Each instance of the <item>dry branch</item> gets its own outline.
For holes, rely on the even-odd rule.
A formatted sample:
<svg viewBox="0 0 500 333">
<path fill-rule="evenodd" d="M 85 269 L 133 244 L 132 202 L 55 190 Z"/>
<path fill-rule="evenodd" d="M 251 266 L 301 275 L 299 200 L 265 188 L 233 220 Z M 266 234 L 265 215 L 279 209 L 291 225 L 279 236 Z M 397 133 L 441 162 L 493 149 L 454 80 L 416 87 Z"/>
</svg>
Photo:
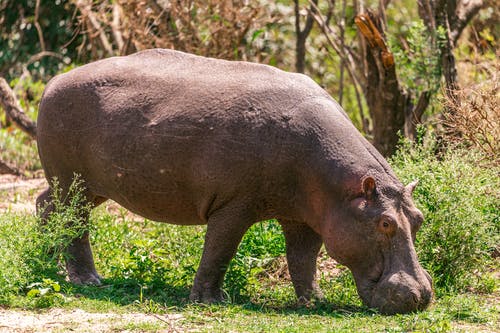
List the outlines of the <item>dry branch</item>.
<svg viewBox="0 0 500 333">
<path fill-rule="evenodd" d="M 345 43 L 329 25 L 329 23 L 332 13 L 328 13 L 326 19 L 317 13 L 320 13 L 319 9 L 312 0 L 308 1 L 315 12 L 310 11 L 310 13 L 322 31 L 328 43 L 340 57 L 350 77 L 353 84 L 363 129 L 364 133 L 370 133 L 367 119 L 364 113 L 363 106 L 361 99 L 361 95 L 359 91 L 359 87 L 365 85 L 365 77 L 357 75 L 356 68 L 356 63 L 351 52 Z"/>
<path fill-rule="evenodd" d="M 386 70 L 390 68 L 394 67 L 394 58 L 392 54 L 388 49 L 384 39 L 378 29 L 370 18 L 368 14 L 360 14 L 355 17 L 355 22 L 358 27 L 366 40 L 367 40 L 371 48 L 379 51 L 381 56 L 382 64 Z"/>
<path fill-rule="evenodd" d="M 489 159 L 493 164 L 500 165 L 500 139 L 500 112 L 498 112 L 500 105 L 500 84 L 497 78 L 494 77 L 490 80 L 484 81 L 482 84 L 463 89 L 456 92 L 458 98 L 454 99 L 446 98 L 446 105 L 452 112 L 443 113 L 443 121 L 447 129 L 445 134 L 448 140 L 460 142 L 467 145 L 471 145 L 477 147 L 489 156 Z"/>
<path fill-rule="evenodd" d="M 0 174 L 7 174 L 20 175 L 20 172 L 15 168 L 8 165 L 4 162 L 0 160 Z"/>
<path fill-rule="evenodd" d="M 40 0 L 36 0 L 35 15 L 34 20 L 34 24 L 36 28 L 38 34 L 41 50 L 44 51 L 46 50 L 45 45 L 44 37 L 43 35 L 43 31 L 39 23 L 39 16 Z"/>
<path fill-rule="evenodd" d="M 0 106 L 2 106 L 9 118 L 22 130 L 34 139 L 36 136 L 36 123 L 31 120 L 25 113 L 22 109 L 14 93 L 10 87 L 5 79 L 0 77 Z"/>
<path fill-rule="evenodd" d="M 76 5 L 82 14 L 82 16 L 87 18 L 92 26 L 99 35 L 99 39 L 103 48 L 107 52 L 109 56 L 113 56 L 114 52 L 112 46 L 107 37 L 103 28 L 102 27 L 100 22 L 92 10 L 92 3 L 82 0 L 77 0 Z"/>
<path fill-rule="evenodd" d="M 456 7 L 455 15 L 451 15 L 450 20 L 451 20 L 450 25 L 451 31 L 450 36 L 454 47 L 458 39 L 466 26 L 479 11 L 484 5 L 484 0 L 468 0 L 466 1 L 459 1 Z"/>
</svg>

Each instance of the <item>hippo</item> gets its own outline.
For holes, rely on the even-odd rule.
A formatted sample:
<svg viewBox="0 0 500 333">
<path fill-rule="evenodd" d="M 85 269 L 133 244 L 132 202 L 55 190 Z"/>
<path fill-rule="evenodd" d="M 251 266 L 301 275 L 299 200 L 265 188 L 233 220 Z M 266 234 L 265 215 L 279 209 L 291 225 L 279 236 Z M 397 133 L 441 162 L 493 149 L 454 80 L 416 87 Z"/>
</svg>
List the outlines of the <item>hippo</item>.
<svg viewBox="0 0 500 333">
<path fill-rule="evenodd" d="M 113 57 L 88 64 L 55 77 L 47 84 L 39 108 L 37 138 L 40 159 L 48 181 L 56 178 L 63 194 L 68 192 L 75 174 L 80 175 L 86 204 L 95 207 L 110 199 L 134 213 L 154 221 L 185 225 L 207 225 L 203 253 L 190 294 L 190 300 L 208 303 L 223 300 L 221 288 L 226 270 L 246 230 L 256 222 L 275 218 L 280 224 L 285 238 L 288 267 L 297 298 L 304 301 L 323 297 L 316 281 L 316 261 L 323 243 L 329 256 L 352 270 L 359 295 L 365 304 L 385 314 L 406 313 L 425 309 L 432 300 L 432 279 L 419 263 L 414 246 L 416 234 L 423 221 L 423 216 L 411 199 L 416 182 L 404 186 L 383 157 L 357 130 L 339 104 L 311 79 L 303 74 L 289 73 L 267 65 L 237 61 L 218 60 L 166 49 L 152 49 L 125 56 Z M 72 241 L 66 250 L 66 265 L 69 281 L 79 284 L 100 284 L 100 278 L 95 268 L 88 231 Z M 50 185 L 36 200 L 43 221 L 54 210 Z"/>
</svg>

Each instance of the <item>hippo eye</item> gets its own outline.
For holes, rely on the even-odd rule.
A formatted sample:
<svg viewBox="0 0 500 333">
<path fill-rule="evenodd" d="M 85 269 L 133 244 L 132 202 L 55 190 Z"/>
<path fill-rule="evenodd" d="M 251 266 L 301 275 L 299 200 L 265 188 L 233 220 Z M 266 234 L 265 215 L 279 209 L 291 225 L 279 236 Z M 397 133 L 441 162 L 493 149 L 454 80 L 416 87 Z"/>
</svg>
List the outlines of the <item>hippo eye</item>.
<svg viewBox="0 0 500 333">
<path fill-rule="evenodd" d="M 378 229 L 380 232 L 389 236 L 393 236 L 395 233 L 397 228 L 397 224 L 395 220 L 392 218 L 387 216 L 383 216 L 380 220 L 378 224 Z"/>
</svg>

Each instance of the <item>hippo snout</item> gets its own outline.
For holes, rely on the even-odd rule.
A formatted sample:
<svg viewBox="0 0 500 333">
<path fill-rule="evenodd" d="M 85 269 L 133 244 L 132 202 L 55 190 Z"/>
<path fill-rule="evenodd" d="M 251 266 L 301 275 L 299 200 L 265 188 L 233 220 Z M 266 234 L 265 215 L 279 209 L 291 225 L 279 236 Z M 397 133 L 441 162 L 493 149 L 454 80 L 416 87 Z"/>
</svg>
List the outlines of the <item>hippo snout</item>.
<svg viewBox="0 0 500 333">
<path fill-rule="evenodd" d="M 398 313 L 408 313 L 425 309 L 430 303 L 432 299 L 432 279 L 428 273 L 422 270 L 417 279 L 404 272 L 399 272 L 386 276 L 380 280 L 373 290 L 373 292 L 369 306 L 376 308 L 382 313 L 390 315 Z"/>
</svg>

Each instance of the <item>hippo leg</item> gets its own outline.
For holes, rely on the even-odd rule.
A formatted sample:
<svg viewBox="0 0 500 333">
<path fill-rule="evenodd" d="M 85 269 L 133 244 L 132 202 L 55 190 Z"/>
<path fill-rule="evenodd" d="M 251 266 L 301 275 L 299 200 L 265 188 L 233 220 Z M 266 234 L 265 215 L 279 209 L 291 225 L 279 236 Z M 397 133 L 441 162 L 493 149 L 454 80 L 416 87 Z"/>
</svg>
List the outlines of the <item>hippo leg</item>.
<svg viewBox="0 0 500 333">
<path fill-rule="evenodd" d="M 100 284 L 100 277 L 95 268 L 94 262 L 89 239 L 89 232 L 85 231 L 81 237 L 73 239 L 69 246 L 65 250 L 66 269 L 68 273 L 68 277 L 71 282 L 77 284 Z M 51 200 L 51 189 L 49 188 L 37 197 L 37 213 L 40 214 L 42 225 L 54 209 L 54 205 Z M 91 207 L 95 207 L 105 201 L 105 198 L 95 196 L 85 193 L 85 197 L 91 202 Z M 88 222 L 90 212 L 86 212 L 84 216 L 81 217 L 85 224 Z"/>
<path fill-rule="evenodd" d="M 195 277 L 193 286 L 189 297 L 191 301 L 196 301 L 204 303 L 211 303 L 218 302 L 223 300 L 222 287 L 224 276 L 230 261 L 234 256 L 244 234 L 254 221 L 250 218 L 249 214 L 245 215 L 241 210 L 228 207 L 224 207 L 209 217 L 203 252 L 200 264 Z"/>
<path fill-rule="evenodd" d="M 47 188 L 37 197 L 36 202 L 36 213 L 38 217 L 39 215 L 43 224 L 54 209 L 54 206 L 51 200 L 51 189 Z"/>
<path fill-rule="evenodd" d="M 288 267 L 289 271 L 299 303 L 307 302 L 313 297 L 319 299 L 324 299 L 323 294 L 316 282 L 316 265 L 318 254 L 322 244 L 322 237 L 305 224 L 286 221 L 280 221 L 284 232 L 286 245 Z"/>
</svg>

